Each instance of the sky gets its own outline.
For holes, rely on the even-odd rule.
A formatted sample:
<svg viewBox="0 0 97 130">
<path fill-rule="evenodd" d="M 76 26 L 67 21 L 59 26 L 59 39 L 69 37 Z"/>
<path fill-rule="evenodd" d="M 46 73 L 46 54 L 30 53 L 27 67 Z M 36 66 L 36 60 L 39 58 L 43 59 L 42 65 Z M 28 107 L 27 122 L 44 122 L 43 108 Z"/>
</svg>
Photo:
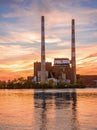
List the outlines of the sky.
<svg viewBox="0 0 97 130">
<path fill-rule="evenodd" d="M 41 16 L 45 16 L 45 34 L 46 40 L 45 38 L 46 48 L 46 61 L 53 62 L 55 58 L 67 58 L 71 59 L 71 20 L 75 18 L 76 38 L 76 54 L 77 70 L 77 74 L 86 75 L 97 75 L 97 0 L 0 0 L 0 80 L 7 80 L 16 78 L 21 77 L 33 76 L 33 62 L 40 61 L 40 57 L 41 51 L 40 53 L 41 37 Z"/>
</svg>

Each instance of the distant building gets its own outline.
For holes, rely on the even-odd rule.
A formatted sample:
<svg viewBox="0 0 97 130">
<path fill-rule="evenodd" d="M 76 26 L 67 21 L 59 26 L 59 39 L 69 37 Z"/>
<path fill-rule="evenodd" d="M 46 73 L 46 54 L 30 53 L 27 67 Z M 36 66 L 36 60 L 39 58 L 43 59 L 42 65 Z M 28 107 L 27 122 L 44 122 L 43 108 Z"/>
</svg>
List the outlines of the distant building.
<svg viewBox="0 0 97 130">
<path fill-rule="evenodd" d="M 28 75 L 27 80 L 32 81 L 34 77 L 33 76 L 29 76 Z"/>
<path fill-rule="evenodd" d="M 83 80 L 84 80 L 84 82 L 87 86 L 92 87 L 97 87 L 97 75 L 80 75 L 79 78 Z"/>
</svg>

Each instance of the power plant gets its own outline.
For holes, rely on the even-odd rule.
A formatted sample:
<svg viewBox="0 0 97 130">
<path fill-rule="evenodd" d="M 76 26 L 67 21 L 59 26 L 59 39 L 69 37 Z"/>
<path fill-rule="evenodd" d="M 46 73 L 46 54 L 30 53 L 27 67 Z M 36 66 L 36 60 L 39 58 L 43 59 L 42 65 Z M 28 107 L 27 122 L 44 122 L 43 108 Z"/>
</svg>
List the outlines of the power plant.
<svg viewBox="0 0 97 130">
<path fill-rule="evenodd" d="M 70 60 L 67 58 L 56 58 L 54 59 L 54 63 L 53 67 L 51 62 L 45 62 L 45 20 L 44 16 L 41 16 L 41 62 L 35 62 L 34 65 L 34 77 L 36 77 L 37 81 L 37 82 L 46 83 L 49 78 L 52 78 L 58 80 L 56 81 L 60 81 L 61 80 L 62 82 L 71 83 L 73 84 L 76 83 L 76 58 L 75 41 L 75 21 L 76 20 L 72 19 L 71 30 L 71 60 Z"/>
</svg>

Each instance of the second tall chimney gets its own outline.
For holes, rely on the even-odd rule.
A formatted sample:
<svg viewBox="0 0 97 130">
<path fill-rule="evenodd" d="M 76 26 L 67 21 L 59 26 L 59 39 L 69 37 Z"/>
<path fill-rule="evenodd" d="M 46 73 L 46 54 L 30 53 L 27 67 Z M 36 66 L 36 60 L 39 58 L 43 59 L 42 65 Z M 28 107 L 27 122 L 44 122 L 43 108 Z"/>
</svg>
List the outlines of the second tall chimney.
<svg viewBox="0 0 97 130">
<path fill-rule="evenodd" d="M 75 21 L 76 20 L 72 19 L 72 29 L 71 38 L 72 36 L 71 41 L 71 58 L 72 72 L 72 82 L 73 84 L 76 83 L 76 59 L 75 46 Z"/>
<path fill-rule="evenodd" d="M 46 79 L 46 75 L 45 66 L 45 29 L 44 25 L 45 27 L 44 22 L 44 16 L 41 16 L 41 83 L 45 83 Z"/>
</svg>

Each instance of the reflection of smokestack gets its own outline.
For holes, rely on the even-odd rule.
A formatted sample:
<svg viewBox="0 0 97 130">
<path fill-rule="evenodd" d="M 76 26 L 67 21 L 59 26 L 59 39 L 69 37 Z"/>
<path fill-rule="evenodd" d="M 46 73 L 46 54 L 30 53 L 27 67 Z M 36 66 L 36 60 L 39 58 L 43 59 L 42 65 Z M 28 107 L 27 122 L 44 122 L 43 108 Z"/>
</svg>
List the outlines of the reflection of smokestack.
<svg viewBox="0 0 97 130">
<path fill-rule="evenodd" d="M 46 78 L 45 65 L 45 33 L 44 20 L 44 16 L 41 16 L 41 83 L 45 83 Z"/>
<path fill-rule="evenodd" d="M 72 38 L 71 42 L 72 46 L 71 44 L 72 48 L 71 56 L 72 70 L 72 83 L 76 83 L 76 59 L 75 46 L 75 21 L 76 20 L 72 19 Z"/>
</svg>

